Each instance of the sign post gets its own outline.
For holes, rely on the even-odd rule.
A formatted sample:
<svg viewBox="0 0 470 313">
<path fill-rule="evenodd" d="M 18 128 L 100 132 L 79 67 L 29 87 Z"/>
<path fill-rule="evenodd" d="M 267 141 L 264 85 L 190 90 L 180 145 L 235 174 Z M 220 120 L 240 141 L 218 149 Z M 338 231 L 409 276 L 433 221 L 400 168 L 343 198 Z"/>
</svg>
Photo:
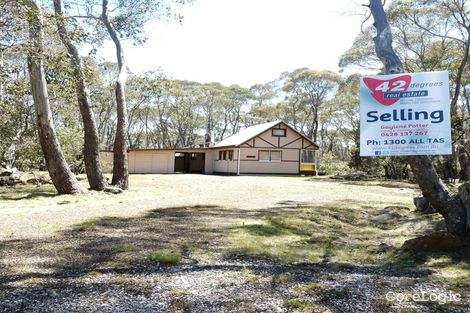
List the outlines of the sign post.
<svg viewBox="0 0 470 313">
<path fill-rule="evenodd" d="M 429 155 L 452 154 L 449 88 L 449 80 L 447 71 L 416 73 L 362 77 L 360 88 L 360 156 Z"/>
</svg>

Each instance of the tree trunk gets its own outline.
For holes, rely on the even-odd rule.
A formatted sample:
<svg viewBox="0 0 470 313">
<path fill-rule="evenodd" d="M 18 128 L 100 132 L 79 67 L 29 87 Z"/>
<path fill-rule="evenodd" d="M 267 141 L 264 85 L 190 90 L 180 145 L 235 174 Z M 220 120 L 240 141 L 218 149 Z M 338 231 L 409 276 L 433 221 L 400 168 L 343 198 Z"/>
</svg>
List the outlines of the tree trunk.
<svg viewBox="0 0 470 313">
<path fill-rule="evenodd" d="M 462 185 L 457 195 L 452 195 L 438 176 L 430 159 L 428 156 L 410 156 L 409 161 L 417 182 L 424 196 L 439 213 L 444 217 L 448 231 L 453 234 L 459 236 L 468 236 L 470 233 L 470 212 L 465 201 L 468 197 L 468 189 L 470 189 L 470 182 Z M 392 45 L 392 34 L 381 0 L 370 0 L 370 9 L 374 19 L 374 25 L 377 31 L 377 36 L 374 38 L 375 48 L 377 55 L 384 65 L 386 74 L 397 74 L 403 72 L 403 67 L 400 60 L 394 51 Z"/>
<path fill-rule="evenodd" d="M 42 16 L 41 9 L 35 0 L 26 1 L 27 6 L 33 11 L 28 15 L 29 31 L 29 35 L 32 45 L 31 49 L 28 53 L 28 68 L 30 79 L 32 93 L 36 110 L 38 129 L 38 135 L 41 147 L 46 161 L 46 165 L 52 181 L 59 194 L 73 194 L 86 192 L 86 190 L 79 184 L 66 162 L 56 135 L 53 123 L 52 114 L 50 108 L 47 87 L 43 67 L 43 39 Z"/>
<path fill-rule="evenodd" d="M 462 83 L 462 77 L 466 67 L 468 60 L 470 49 L 470 32 L 468 32 L 466 40 L 464 46 L 464 56 L 462 59 L 457 72 L 457 76 L 455 80 L 455 87 L 454 94 L 451 101 L 451 112 L 454 119 L 451 124 L 454 125 L 459 122 L 458 113 L 458 108 L 457 104 L 460 96 Z M 468 175 L 466 176 L 470 170 L 469 166 L 470 160 L 466 153 L 459 153 L 457 157 L 457 152 L 453 147 L 452 151 L 452 155 L 444 157 L 449 165 L 452 172 L 457 172 L 457 159 L 459 163 L 461 168 L 460 175 L 460 180 L 466 181 L 470 180 L 469 179 Z M 463 123 L 462 128 L 465 129 L 465 120 L 461 119 L 460 123 Z M 454 130 L 453 132 L 454 137 L 456 137 Z M 461 138 L 458 142 L 464 141 Z M 463 143 L 458 143 L 462 147 Z M 463 148 L 463 152 L 465 152 L 465 148 Z M 453 178 L 456 178 L 456 174 Z"/>
<path fill-rule="evenodd" d="M 461 169 L 460 172 L 460 181 L 470 181 L 470 157 L 469 144 L 465 145 L 467 142 L 463 139 L 459 148 L 459 161 Z"/>
<path fill-rule="evenodd" d="M 85 168 L 89 184 L 92 190 L 103 190 L 107 184 L 103 174 L 99 158 L 99 141 L 96 123 L 90 100 L 89 94 L 84 77 L 82 63 L 77 48 L 73 43 L 66 28 L 63 11 L 63 0 L 54 0 L 54 6 L 58 31 L 62 42 L 66 47 L 70 57 L 70 61 L 76 81 L 76 93 L 84 128 L 84 154 Z"/>
<path fill-rule="evenodd" d="M 113 150 L 113 171 L 112 184 L 126 190 L 128 187 L 128 167 L 127 144 L 127 127 L 128 123 L 126 99 L 125 98 L 125 86 L 127 78 L 127 71 L 122 46 L 117 33 L 116 32 L 108 18 L 108 0 L 102 0 L 102 12 L 101 19 L 116 47 L 116 53 L 119 73 L 116 83 L 115 90 L 117 114 L 117 119 L 116 132 Z"/>
<path fill-rule="evenodd" d="M 214 139 L 212 134 L 213 130 L 213 126 L 212 115 L 213 114 L 212 109 L 208 112 L 208 120 L 206 126 L 205 142 L 205 146 L 209 146 L 209 145 Z"/>
<path fill-rule="evenodd" d="M 3 68 L 4 64 L 3 49 L 4 49 L 3 46 L 0 45 L 0 75 L 3 75 Z M 3 99 L 3 85 L 2 78 L 0 78 L 0 101 L 4 100 Z"/>
</svg>

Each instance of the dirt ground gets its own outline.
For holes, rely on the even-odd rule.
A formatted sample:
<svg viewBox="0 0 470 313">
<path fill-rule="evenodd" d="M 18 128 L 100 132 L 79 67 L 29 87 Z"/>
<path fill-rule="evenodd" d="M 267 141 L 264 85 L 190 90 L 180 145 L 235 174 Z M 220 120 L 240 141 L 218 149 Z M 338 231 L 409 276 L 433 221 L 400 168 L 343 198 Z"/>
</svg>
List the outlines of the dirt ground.
<svg viewBox="0 0 470 313">
<path fill-rule="evenodd" d="M 440 218 L 418 216 L 412 212 L 412 198 L 419 193 L 412 184 L 393 182 L 351 182 L 309 177 L 251 176 L 230 177 L 198 175 L 131 175 L 130 190 L 118 195 L 94 192 L 78 196 L 57 196 L 51 186 L 22 186 L 0 189 L 0 312 L 292 312 L 334 313 L 339 312 L 470 312 L 469 260 L 465 254 L 409 255 L 399 250 L 403 241 L 436 228 Z M 461 297 L 456 301 L 430 301 L 429 295 L 443 295 L 447 297 L 456 294 Z M 412 301 L 408 295 L 428 296 L 424 301 Z"/>
<path fill-rule="evenodd" d="M 189 174 L 177 175 L 130 175 L 130 190 L 120 195 L 113 195 L 94 192 L 80 196 L 56 195 L 51 186 L 44 188 L 34 188 L 22 189 L 20 185 L 16 189 L 0 191 L 0 235 L 0 239 L 29 238 L 52 234 L 57 231 L 65 230 L 75 224 L 85 220 L 109 216 L 122 217 L 136 217 L 152 209 L 200 205 L 218 206 L 224 208 L 244 210 L 275 208 L 290 202 L 294 203 L 318 205 L 337 202 L 366 203 L 372 206 L 392 202 L 412 207 L 412 196 L 418 194 L 414 189 L 404 188 L 390 188 L 398 185 L 378 184 L 374 186 L 339 182 L 325 178 L 317 179 L 306 177 L 289 176 L 285 177 L 273 176 L 214 176 Z"/>
</svg>

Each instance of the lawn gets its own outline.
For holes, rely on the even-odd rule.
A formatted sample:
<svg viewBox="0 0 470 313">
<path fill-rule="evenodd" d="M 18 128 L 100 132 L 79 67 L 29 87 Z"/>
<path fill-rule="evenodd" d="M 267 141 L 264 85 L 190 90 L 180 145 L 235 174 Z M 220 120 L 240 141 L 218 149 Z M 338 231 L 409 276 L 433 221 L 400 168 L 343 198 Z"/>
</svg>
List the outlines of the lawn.
<svg viewBox="0 0 470 313">
<path fill-rule="evenodd" d="M 412 197 L 418 195 L 417 187 L 409 183 L 368 181 L 355 182 L 337 181 L 326 178 L 251 176 L 229 177 L 198 175 L 131 175 L 130 190 L 118 195 L 91 192 L 80 196 L 56 195 L 51 186 L 20 186 L 0 189 L 0 312 L 18 311 L 47 312 L 61 311 L 146 312 L 406 312 L 467 312 L 470 305 L 470 265 L 467 252 L 411 253 L 400 248 L 405 240 L 442 228 L 439 216 L 420 216 L 413 212 Z M 444 297 L 455 294 L 460 296 L 459 301 L 439 301 L 425 298 L 434 295 Z M 420 291 L 424 298 L 413 300 L 412 296 Z"/>
</svg>

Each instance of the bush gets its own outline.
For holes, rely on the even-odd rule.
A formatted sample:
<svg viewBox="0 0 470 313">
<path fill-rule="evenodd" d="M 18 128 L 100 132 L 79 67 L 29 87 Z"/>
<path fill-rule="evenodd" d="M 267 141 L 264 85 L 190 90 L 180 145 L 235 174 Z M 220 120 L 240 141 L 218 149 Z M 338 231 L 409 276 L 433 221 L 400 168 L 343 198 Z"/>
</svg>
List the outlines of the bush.
<svg viewBox="0 0 470 313">
<path fill-rule="evenodd" d="M 322 154 L 319 159 L 318 164 L 318 171 L 322 173 L 324 173 L 328 175 L 341 174 L 347 174 L 352 172 L 350 168 L 348 166 L 347 162 L 341 160 L 331 152 L 327 152 L 329 153 Z"/>
<path fill-rule="evenodd" d="M 384 169 L 382 165 L 382 158 L 376 157 L 361 157 L 359 154 L 359 148 L 354 146 L 351 150 L 351 158 L 348 164 L 349 168 L 356 172 L 361 172 L 365 173 L 370 176 L 381 177 L 384 175 Z"/>
</svg>

